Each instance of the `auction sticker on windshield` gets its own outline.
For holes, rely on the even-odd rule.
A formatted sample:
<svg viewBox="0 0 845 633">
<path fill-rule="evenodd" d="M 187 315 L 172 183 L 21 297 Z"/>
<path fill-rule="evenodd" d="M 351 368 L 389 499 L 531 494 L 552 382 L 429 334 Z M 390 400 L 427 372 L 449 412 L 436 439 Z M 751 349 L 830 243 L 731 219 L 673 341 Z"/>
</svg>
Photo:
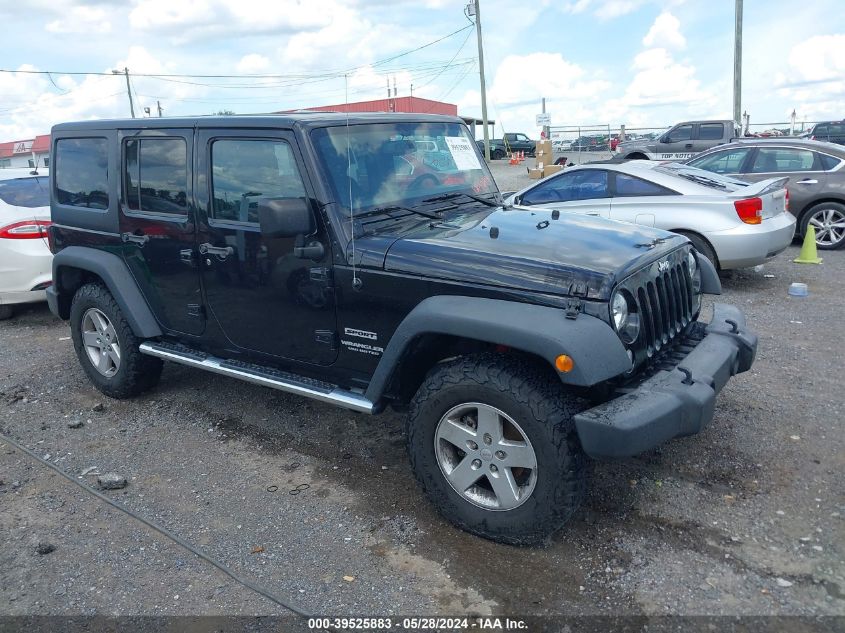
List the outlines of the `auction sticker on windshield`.
<svg viewBox="0 0 845 633">
<path fill-rule="evenodd" d="M 469 170 L 481 169 L 475 149 L 467 138 L 462 136 L 454 137 L 446 136 L 444 139 L 454 160 L 457 169 L 462 171 Z"/>
</svg>

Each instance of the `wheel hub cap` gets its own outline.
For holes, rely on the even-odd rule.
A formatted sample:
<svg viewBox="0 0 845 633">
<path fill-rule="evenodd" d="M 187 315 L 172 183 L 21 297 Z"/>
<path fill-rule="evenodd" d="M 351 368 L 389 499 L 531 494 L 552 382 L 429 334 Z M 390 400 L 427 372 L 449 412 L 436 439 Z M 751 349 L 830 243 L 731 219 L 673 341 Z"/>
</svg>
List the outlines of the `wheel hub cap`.
<svg viewBox="0 0 845 633">
<path fill-rule="evenodd" d="M 436 458 L 441 471 L 451 487 L 467 501 L 485 509 L 497 511 L 511 510 L 523 504 L 532 495 L 537 479 L 537 459 L 531 442 L 516 421 L 499 409 L 482 403 L 465 403 L 452 408 L 440 420 L 435 430 L 434 445 Z"/>
</svg>

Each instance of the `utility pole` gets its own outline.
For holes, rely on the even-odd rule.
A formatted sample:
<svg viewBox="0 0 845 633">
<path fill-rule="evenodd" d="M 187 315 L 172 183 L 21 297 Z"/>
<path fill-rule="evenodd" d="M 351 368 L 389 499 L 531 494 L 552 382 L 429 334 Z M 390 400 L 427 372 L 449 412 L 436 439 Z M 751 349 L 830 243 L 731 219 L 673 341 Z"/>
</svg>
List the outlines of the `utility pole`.
<svg viewBox="0 0 845 633">
<path fill-rule="evenodd" d="M 163 109 L 162 108 L 158 99 L 157 101 L 157 105 L 158 117 L 161 118 Z"/>
<path fill-rule="evenodd" d="M 738 123 L 741 121 L 741 83 L 742 61 L 742 38 L 743 0 L 735 0 L 735 38 L 734 61 L 733 88 L 733 113 L 734 121 Z"/>
<path fill-rule="evenodd" d="M 487 161 L 491 161 L 490 150 L 490 142 L 488 126 L 488 121 L 486 97 L 486 91 L 483 52 L 480 10 L 480 0 L 472 0 L 472 4 L 468 8 L 470 13 L 474 12 L 477 35 L 480 83 L 482 115 L 484 146 L 484 154 Z"/>
<path fill-rule="evenodd" d="M 550 129 L 548 125 L 544 125 L 542 130 L 545 139 L 550 139 Z M 542 108 L 541 110 L 544 115 L 546 112 L 546 98 L 542 96 Z"/>
<path fill-rule="evenodd" d="M 127 90 L 129 99 L 130 109 L 131 115 L 134 120 L 135 116 L 134 106 L 131 89 L 129 76 L 129 72 L 127 67 L 125 67 L 122 72 L 119 70 L 112 70 L 112 74 L 117 74 L 115 75 L 123 74 L 125 75 Z"/>
</svg>

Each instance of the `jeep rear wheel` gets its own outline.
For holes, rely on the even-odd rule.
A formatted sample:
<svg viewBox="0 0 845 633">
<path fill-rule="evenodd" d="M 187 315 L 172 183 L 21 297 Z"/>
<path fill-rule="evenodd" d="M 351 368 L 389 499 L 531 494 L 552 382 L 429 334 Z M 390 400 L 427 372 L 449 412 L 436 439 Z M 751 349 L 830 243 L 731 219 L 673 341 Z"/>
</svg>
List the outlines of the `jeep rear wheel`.
<svg viewBox="0 0 845 633">
<path fill-rule="evenodd" d="M 142 354 L 139 350 L 141 340 L 136 337 L 110 292 L 103 285 L 92 283 L 80 287 L 74 296 L 70 314 L 71 334 L 75 350 L 83 369 L 93 384 L 105 395 L 120 399 L 140 394 L 156 384 L 160 376 L 163 364 L 161 360 Z"/>
<path fill-rule="evenodd" d="M 563 525 L 579 507 L 586 489 L 586 462 L 575 433 L 572 416 L 584 407 L 565 392 L 554 376 L 520 359 L 500 355 L 484 355 L 461 358 L 436 366 L 429 374 L 412 401 L 408 421 L 409 453 L 417 479 L 433 503 L 446 518 L 466 531 L 500 542 L 523 545 L 542 541 Z"/>
</svg>

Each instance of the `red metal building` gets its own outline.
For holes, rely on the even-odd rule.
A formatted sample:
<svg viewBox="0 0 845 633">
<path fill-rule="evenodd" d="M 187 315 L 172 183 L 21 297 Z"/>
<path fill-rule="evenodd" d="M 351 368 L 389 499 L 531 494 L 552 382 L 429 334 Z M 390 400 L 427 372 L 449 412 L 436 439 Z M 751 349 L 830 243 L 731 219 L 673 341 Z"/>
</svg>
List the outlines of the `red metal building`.
<svg viewBox="0 0 845 633">
<path fill-rule="evenodd" d="M 316 107 L 301 108 L 300 110 L 341 112 L 394 112 L 439 114 L 457 116 L 457 105 L 416 97 L 406 96 L 404 97 L 395 97 L 368 101 L 352 102 L 344 104 L 329 105 Z"/>
</svg>

